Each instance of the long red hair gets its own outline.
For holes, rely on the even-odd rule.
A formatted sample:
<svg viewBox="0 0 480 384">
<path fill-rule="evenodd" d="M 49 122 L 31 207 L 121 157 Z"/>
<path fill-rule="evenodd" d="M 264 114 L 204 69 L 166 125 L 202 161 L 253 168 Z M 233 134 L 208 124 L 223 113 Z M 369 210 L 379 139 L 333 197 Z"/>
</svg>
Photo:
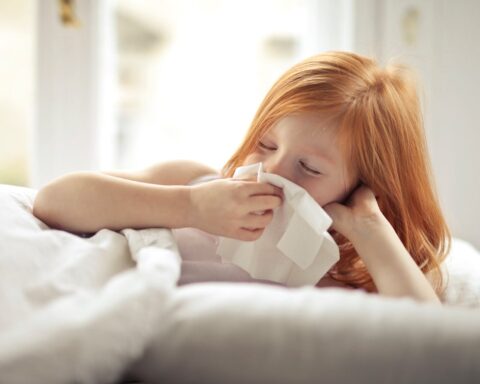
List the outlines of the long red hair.
<svg viewBox="0 0 480 384">
<path fill-rule="evenodd" d="M 222 174 L 228 178 L 254 149 L 265 132 L 279 120 L 289 114 L 301 112 L 317 112 L 334 117 L 338 126 L 341 145 L 351 170 L 358 174 L 361 181 L 374 191 L 382 211 L 417 264 L 428 276 L 437 293 L 441 293 L 443 282 L 440 265 L 449 251 L 450 235 L 434 189 L 416 83 L 408 70 L 401 66 L 379 67 L 372 59 L 348 52 L 327 52 L 304 60 L 287 71 L 272 87 L 261 104 L 241 145 L 224 166 Z M 341 251 L 340 260 L 329 273 L 332 278 L 350 285 L 372 291 L 376 289 L 371 277 L 362 261 L 349 241 L 338 233 L 332 233 Z"/>
</svg>

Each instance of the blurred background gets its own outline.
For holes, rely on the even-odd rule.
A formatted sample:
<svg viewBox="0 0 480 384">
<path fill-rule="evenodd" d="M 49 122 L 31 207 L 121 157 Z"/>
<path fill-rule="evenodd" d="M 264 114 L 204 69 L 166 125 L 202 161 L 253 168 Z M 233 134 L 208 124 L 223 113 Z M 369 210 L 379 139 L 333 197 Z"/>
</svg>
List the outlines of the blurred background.
<svg viewBox="0 0 480 384">
<path fill-rule="evenodd" d="M 262 98 L 278 76 L 297 61 L 319 52 L 332 49 L 349 50 L 372 56 L 382 63 L 395 58 L 413 67 L 419 74 L 427 136 L 440 199 L 453 233 L 480 247 L 480 202 L 480 152 L 477 148 L 480 138 L 477 110 L 478 91 L 480 87 L 480 22 L 480 2 L 475 0 L 89 0 L 0 0 L 0 182 L 38 188 L 59 175 L 75 170 L 136 169 L 167 159 L 192 159 L 220 168 L 240 142 Z"/>
</svg>

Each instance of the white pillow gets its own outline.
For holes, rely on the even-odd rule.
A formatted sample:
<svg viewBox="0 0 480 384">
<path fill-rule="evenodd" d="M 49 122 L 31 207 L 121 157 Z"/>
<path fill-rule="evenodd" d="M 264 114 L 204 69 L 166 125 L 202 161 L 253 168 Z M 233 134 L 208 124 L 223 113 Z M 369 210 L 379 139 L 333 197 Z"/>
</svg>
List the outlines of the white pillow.
<svg viewBox="0 0 480 384">
<path fill-rule="evenodd" d="M 328 383 L 425 383 L 480 383 L 480 311 L 469 309 L 418 303 L 411 299 L 393 299 L 357 291 L 349 291 L 336 288 L 322 289 L 310 288 L 292 289 L 257 284 L 201 283 L 180 287 L 165 311 L 155 339 L 145 355 L 133 370 L 133 376 L 151 384 L 159 383 L 238 383 L 307 384 L 315 382 Z"/>
<path fill-rule="evenodd" d="M 441 297 L 442 301 L 450 305 L 469 307 L 480 307 L 480 252 L 474 248 L 471 244 L 455 237 L 452 241 L 451 250 L 444 263 L 443 268 L 445 272 L 446 280 L 446 288 Z"/>
</svg>

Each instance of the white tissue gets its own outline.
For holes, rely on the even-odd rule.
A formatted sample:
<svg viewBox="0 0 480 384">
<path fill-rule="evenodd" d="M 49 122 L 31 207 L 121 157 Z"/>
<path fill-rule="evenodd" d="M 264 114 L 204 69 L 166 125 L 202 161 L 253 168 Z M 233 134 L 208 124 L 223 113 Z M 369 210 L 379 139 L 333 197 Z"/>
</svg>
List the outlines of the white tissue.
<svg viewBox="0 0 480 384">
<path fill-rule="evenodd" d="M 290 286 L 315 285 L 339 259 L 339 248 L 327 230 L 333 221 L 314 199 L 304 189 L 290 181 L 278 175 L 263 172 L 261 162 L 251 165 L 237 168 L 233 177 L 244 175 L 257 175 L 257 181 L 270 183 L 283 189 L 284 197 L 283 203 L 279 208 L 275 209 L 272 221 L 265 229 L 261 237 L 253 242 L 242 241 L 229 238 L 220 238 L 217 253 L 221 257 L 223 262 L 230 262 L 240 267 L 249 273 L 252 278 L 274 281 Z"/>
</svg>

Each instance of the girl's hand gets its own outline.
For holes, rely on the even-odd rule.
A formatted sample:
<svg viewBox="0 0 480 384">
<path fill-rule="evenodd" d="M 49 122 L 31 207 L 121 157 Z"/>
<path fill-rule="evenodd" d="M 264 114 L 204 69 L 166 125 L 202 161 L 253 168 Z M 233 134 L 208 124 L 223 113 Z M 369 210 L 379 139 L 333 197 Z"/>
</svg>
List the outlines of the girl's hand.
<svg viewBox="0 0 480 384">
<path fill-rule="evenodd" d="M 394 297 L 412 297 L 418 300 L 440 303 L 439 299 L 423 273 L 407 250 L 391 225 L 382 213 L 377 203 L 374 193 L 367 187 L 363 185 L 356 189 L 346 204 L 332 203 L 327 205 L 323 208 L 333 218 L 333 228 L 351 241 L 368 270 L 379 293 L 383 295 Z"/>
<path fill-rule="evenodd" d="M 190 211 L 189 220 L 190 226 L 218 235 L 249 241 L 258 239 L 273 217 L 273 210 L 282 204 L 282 193 L 281 189 L 270 184 L 253 181 L 226 179 L 222 179 L 193 186 L 190 191 Z"/>
<path fill-rule="evenodd" d="M 353 243 L 364 239 L 376 231 L 381 226 L 388 225 L 388 222 L 382 213 L 379 207 L 374 194 L 367 186 L 361 185 L 355 190 L 346 204 L 334 203 L 330 203 L 323 207 L 333 220 L 332 228 L 347 238 Z"/>
</svg>

